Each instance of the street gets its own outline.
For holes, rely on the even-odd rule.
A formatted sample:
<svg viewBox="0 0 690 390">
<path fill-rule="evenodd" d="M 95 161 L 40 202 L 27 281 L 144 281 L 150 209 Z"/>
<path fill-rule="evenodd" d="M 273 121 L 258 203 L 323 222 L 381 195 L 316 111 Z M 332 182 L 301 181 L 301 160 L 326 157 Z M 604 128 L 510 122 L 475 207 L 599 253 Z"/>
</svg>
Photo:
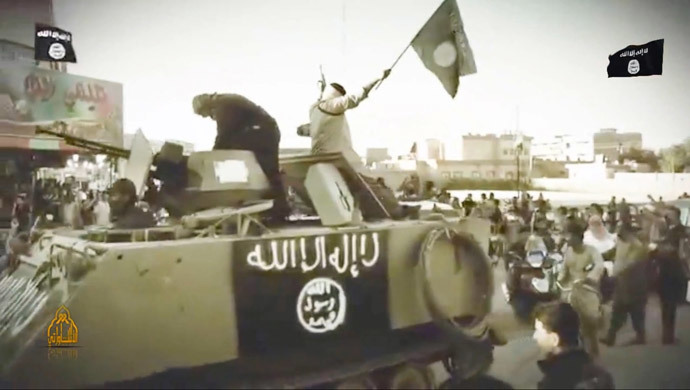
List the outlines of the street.
<svg viewBox="0 0 690 390">
<path fill-rule="evenodd" d="M 647 331 L 647 344 L 640 346 L 624 346 L 631 339 L 635 336 L 629 320 L 618 335 L 617 345 L 611 348 L 601 345 L 600 363 L 613 374 L 617 389 L 643 389 L 647 388 L 684 389 L 690 387 L 690 371 L 688 367 L 690 360 L 690 305 L 679 306 L 677 315 L 676 336 L 679 341 L 677 345 L 664 347 L 661 343 L 661 323 L 659 303 L 656 296 L 651 296 L 647 305 L 646 327 Z M 496 289 L 494 297 L 494 311 L 492 323 L 506 334 L 509 340 L 508 345 L 495 348 L 495 361 L 489 373 L 510 384 L 515 388 L 534 389 L 542 376 L 535 362 L 540 358 L 536 343 L 532 339 L 532 331 L 527 324 L 519 324 L 512 315 L 510 307 L 506 303 L 500 290 L 500 285 L 504 277 L 503 268 L 496 266 Z M 437 379 L 445 379 L 445 373 L 440 365 L 432 367 Z M 610 314 L 610 308 L 605 312 Z"/>
</svg>

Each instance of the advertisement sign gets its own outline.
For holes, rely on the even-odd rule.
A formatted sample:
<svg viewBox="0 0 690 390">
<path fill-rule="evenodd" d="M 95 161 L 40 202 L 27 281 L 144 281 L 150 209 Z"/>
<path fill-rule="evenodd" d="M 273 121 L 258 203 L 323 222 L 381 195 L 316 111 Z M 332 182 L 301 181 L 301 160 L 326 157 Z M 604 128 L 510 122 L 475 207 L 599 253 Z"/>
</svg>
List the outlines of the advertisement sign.
<svg viewBox="0 0 690 390">
<path fill-rule="evenodd" d="M 121 84 L 102 80 L 89 78 L 30 66 L 4 64 L 0 69 L 0 107 L 0 136 L 9 134 L 16 136 L 35 136 L 33 125 L 61 120 L 68 123 L 67 132 L 72 135 L 122 148 L 123 118 L 123 93 Z"/>
</svg>

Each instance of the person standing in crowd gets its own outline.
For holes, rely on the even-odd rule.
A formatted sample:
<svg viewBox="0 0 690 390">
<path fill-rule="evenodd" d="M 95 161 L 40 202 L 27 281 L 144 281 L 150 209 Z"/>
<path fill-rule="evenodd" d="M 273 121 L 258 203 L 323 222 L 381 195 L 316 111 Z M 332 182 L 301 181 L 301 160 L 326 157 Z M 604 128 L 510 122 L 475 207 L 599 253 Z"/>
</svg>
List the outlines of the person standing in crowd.
<svg viewBox="0 0 690 390">
<path fill-rule="evenodd" d="M 568 214 L 568 210 L 565 206 L 561 206 L 559 207 L 558 207 L 555 213 L 554 226 L 554 230 L 558 232 L 562 232 L 564 228 Z"/>
<path fill-rule="evenodd" d="M 26 194 L 22 193 L 17 196 L 15 202 L 12 215 L 12 218 L 17 221 L 18 225 L 17 232 L 28 232 L 31 226 L 30 216 L 31 210 L 31 204 L 27 199 Z"/>
<path fill-rule="evenodd" d="M 277 122 L 261 107 L 243 96 L 235 94 L 202 94 L 193 98 L 193 110 L 199 116 L 212 118 L 217 124 L 217 134 L 213 150 L 245 150 L 252 151 L 268 180 L 271 188 L 271 196 L 274 202 L 268 222 L 280 224 L 286 221 L 290 213 L 279 165 L 279 146 L 281 135 Z"/>
<path fill-rule="evenodd" d="M 456 210 L 461 210 L 462 208 L 462 206 L 458 198 L 457 197 L 453 197 L 452 199 L 451 206 Z"/>
<path fill-rule="evenodd" d="M 425 184 L 424 190 L 422 195 L 423 199 L 432 199 L 436 197 L 438 193 L 438 192 L 433 181 L 426 181 Z"/>
<path fill-rule="evenodd" d="M 657 283 L 662 313 L 662 342 L 666 345 L 676 343 L 675 334 L 676 310 L 678 304 L 683 298 L 683 293 L 686 282 L 686 271 L 683 266 L 679 254 L 680 245 L 686 234 L 685 227 L 680 224 L 680 210 L 675 207 L 669 207 L 665 217 L 668 228 L 662 238 L 657 242 L 650 245 L 653 252 L 655 274 L 658 279 Z"/>
<path fill-rule="evenodd" d="M 96 205 L 94 206 L 94 210 L 95 224 L 99 226 L 108 226 L 110 222 L 110 206 L 108 203 L 105 193 L 99 193 L 97 196 L 98 199 Z"/>
<path fill-rule="evenodd" d="M 503 217 L 502 213 L 500 209 L 500 202 L 498 199 L 494 199 L 490 201 L 490 203 L 491 207 L 489 217 L 493 225 L 498 226 L 502 223 L 503 219 Z"/>
<path fill-rule="evenodd" d="M 122 178 L 116 181 L 113 185 L 110 191 L 109 202 L 111 213 L 111 220 L 115 229 L 142 229 L 154 227 L 157 225 L 152 213 L 143 210 L 136 206 L 137 198 L 135 185 L 131 180 Z"/>
<path fill-rule="evenodd" d="M 645 308 L 647 301 L 647 267 L 646 263 L 648 256 L 646 248 L 637 236 L 634 228 L 629 224 L 625 223 L 620 225 L 612 275 L 615 281 L 615 287 L 613 295 L 613 306 L 610 326 L 607 336 L 601 340 L 604 345 L 613 346 L 616 340 L 616 335 L 625 323 L 628 315 L 630 316 L 636 337 L 631 344 L 642 344 L 646 343 L 645 322 Z"/>
<path fill-rule="evenodd" d="M 633 218 L 630 205 L 627 203 L 625 198 L 622 198 L 618 206 L 617 213 L 617 223 L 633 223 Z"/>
<path fill-rule="evenodd" d="M 20 265 L 20 256 L 28 256 L 30 253 L 30 241 L 28 233 L 22 232 L 13 237 L 9 240 L 7 253 L 0 257 L 0 279 L 7 275 L 11 275 Z"/>
<path fill-rule="evenodd" d="M 64 224 L 65 224 L 73 229 L 79 229 L 83 228 L 84 224 L 81 213 L 81 209 L 79 203 L 71 189 L 64 193 L 63 204 L 63 220 Z"/>
<path fill-rule="evenodd" d="M 571 303 L 579 315 L 582 326 L 582 335 L 586 351 L 595 357 L 599 355 L 598 337 L 598 327 L 601 316 L 601 294 L 599 290 L 599 285 L 604 269 L 603 258 L 597 249 L 583 243 L 584 227 L 578 223 L 569 223 L 566 228 L 566 238 L 568 247 L 564 255 L 564 267 L 557 280 L 566 292 L 564 298 Z"/>
<path fill-rule="evenodd" d="M 572 306 L 566 303 L 550 303 L 539 309 L 535 321 L 533 338 L 545 356 L 543 360 L 538 361 L 538 366 L 543 374 L 543 379 L 537 383 L 537 389 L 575 389 L 579 388 L 602 389 L 615 389 L 615 384 L 612 375 L 602 367 L 594 363 L 593 357 L 579 346 L 580 325 L 579 315 Z"/>
<path fill-rule="evenodd" d="M 618 222 L 618 207 L 616 203 L 616 198 L 614 195 L 608 205 L 607 212 L 607 222 L 610 232 L 612 233 L 616 231 Z"/>
<path fill-rule="evenodd" d="M 444 188 L 440 193 L 438 197 L 438 201 L 442 203 L 450 203 L 451 199 L 451 196 L 447 189 Z"/>
<path fill-rule="evenodd" d="M 462 203 L 463 208 L 465 211 L 465 216 L 468 217 L 471 215 L 472 211 L 476 205 L 476 202 L 473 200 L 471 192 L 466 197 L 464 201 Z"/>
<path fill-rule="evenodd" d="M 588 228 L 585 232 L 584 237 L 584 244 L 595 247 L 605 259 L 612 259 L 616 243 L 616 237 L 607 231 L 603 223 L 601 216 L 594 214 L 589 218 Z"/>
</svg>

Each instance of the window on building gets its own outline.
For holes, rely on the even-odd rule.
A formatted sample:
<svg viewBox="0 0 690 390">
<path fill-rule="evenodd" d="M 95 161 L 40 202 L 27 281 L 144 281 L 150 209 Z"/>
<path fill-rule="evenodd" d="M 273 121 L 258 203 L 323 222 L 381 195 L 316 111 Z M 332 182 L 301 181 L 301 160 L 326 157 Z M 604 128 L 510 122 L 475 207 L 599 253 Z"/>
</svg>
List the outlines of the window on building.
<svg viewBox="0 0 690 390">
<path fill-rule="evenodd" d="M 494 178 L 496 177 L 495 172 L 496 171 L 491 171 L 487 172 L 487 177 L 490 178 Z"/>
<path fill-rule="evenodd" d="M 508 155 L 508 149 L 504 149 L 503 152 L 504 157 L 506 155 Z"/>
<path fill-rule="evenodd" d="M 505 174 L 505 178 L 509 180 L 511 180 L 515 177 L 514 176 L 513 172 L 508 172 Z"/>
<path fill-rule="evenodd" d="M 445 179 L 449 179 L 450 177 L 450 173 L 448 172 L 442 172 L 442 177 Z"/>
<path fill-rule="evenodd" d="M 481 178 L 481 173 L 478 171 L 473 171 L 472 175 L 474 179 L 475 178 Z"/>
<path fill-rule="evenodd" d="M 463 176 L 463 172 L 461 171 L 454 171 L 453 173 L 453 177 L 456 178 L 462 178 Z"/>
</svg>

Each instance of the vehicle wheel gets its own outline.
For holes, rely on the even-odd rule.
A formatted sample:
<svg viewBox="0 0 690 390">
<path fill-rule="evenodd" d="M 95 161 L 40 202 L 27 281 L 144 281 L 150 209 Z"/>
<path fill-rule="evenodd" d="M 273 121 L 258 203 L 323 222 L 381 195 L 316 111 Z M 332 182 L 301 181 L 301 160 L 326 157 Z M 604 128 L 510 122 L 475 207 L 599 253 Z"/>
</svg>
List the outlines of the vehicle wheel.
<svg viewBox="0 0 690 390">
<path fill-rule="evenodd" d="M 386 378 L 384 388 L 391 389 L 435 389 L 435 384 L 434 375 L 428 366 L 407 363 L 394 368 Z"/>
<path fill-rule="evenodd" d="M 354 389 L 377 389 L 376 385 L 369 375 L 357 376 L 358 377 L 349 378 L 337 384 L 338 385 L 334 388 L 339 390 Z"/>
</svg>

